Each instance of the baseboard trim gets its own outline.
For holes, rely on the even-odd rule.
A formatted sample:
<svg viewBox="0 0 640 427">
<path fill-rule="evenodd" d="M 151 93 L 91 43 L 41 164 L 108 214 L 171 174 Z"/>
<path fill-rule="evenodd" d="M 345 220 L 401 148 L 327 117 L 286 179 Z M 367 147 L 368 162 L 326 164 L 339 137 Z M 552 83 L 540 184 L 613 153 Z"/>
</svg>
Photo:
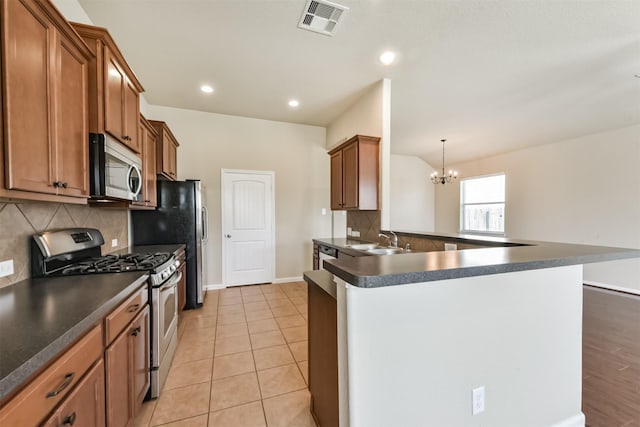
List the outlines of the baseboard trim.
<svg viewBox="0 0 640 427">
<path fill-rule="evenodd" d="M 583 281 L 584 284 L 590 286 L 597 288 L 625 293 L 640 296 L 640 290 L 637 290 L 629 288 L 612 285 L 605 284 L 597 282 L 591 281 Z"/>
<path fill-rule="evenodd" d="M 580 413 L 573 416 L 553 425 L 553 427 L 585 427 L 585 417 L 584 415 L 581 411 Z"/>
<path fill-rule="evenodd" d="M 295 277 L 276 278 L 272 283 L 276 284 L 294 282 L 298 282 L 303 281 L 303 276 L 297 276 Z M 227 288 L 229 286 L 222 284 L 209 284 L 204 286 L 204 290 L 207 291 L 219 290 Z M 241 285 L 230 285 L 233 286 L 243 286 Z"/>
<path fill-rule="evenodd" d="M 303 277 L 301 276 L 295 276 L 297 277 L 278 278 L 275 279 L 273 283 L 277 284 L 282 283 L 294 282 L 298 282 L 303 280 Z"/>
</svg>

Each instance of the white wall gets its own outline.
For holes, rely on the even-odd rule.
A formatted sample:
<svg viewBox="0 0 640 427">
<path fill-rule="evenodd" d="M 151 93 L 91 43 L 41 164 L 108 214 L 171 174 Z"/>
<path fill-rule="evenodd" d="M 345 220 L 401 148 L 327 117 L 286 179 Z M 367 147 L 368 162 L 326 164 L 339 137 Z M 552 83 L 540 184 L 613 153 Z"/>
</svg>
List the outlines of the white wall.
<svg viewBox="0 0 640 427">
<path fill-rule="evenodd" d="M 390 130 L 391 80 L 384 79 L 373 85 L 369 91 L 347 109 L 340 116 L 327 126 L 326 135 L 326 145 L 328 150 L 336 146 L 357 134 L 380 137 L 380 179 L 379 196 L 382 228 L 389 228 L 390 182 L 390 167 L 391 137 Z"/>
<path fill-rule="evenodd" d="M 430 174 L 434 171 L 431 166 L 418 157 L 392 154 L 390 164 L 390 229 L 396 231 L 434 231 L 435 217 L 435 187 L 430 181 Z"/>
<path fill-rule="evenodd" d="M 178 150 L 178 176 L 180 180 L 192 178 L 202 180 L 206 190 L 206 203 L 210 212 L 209 225 L 210 237 L 207 249 L 207 284 L 222 284 L 221 255 L 221 168 L 235 169 L 275 171 L 276 253 L 276 275 L 278 279 L 301 277 L 302 272 L 312 268 L 312 238 L 331 235 L 331 215 L 321 216 L 322 207 L 329 211 L 329 157 L 326 153 L 324 128 L 209 113 L 151 105 L 147 105 L 145 113 L 148 119 L 166 121 L 180 143 Z"/>
<path fill-rule="evenodd" d="M 581 384 L 582 270 L 580 265 L 367 289 L 347 285 L 337 279 L 339 353 L 343 367 L 339 381 L 339 396 L 341 403 L 348 397 L 348 417 L 341 411 L 341 426 L 360 427 L 419 426 L 475 427 L 484 426 L 501 427 L 584 426 L 584 417 L 581 411 Z M 472 416 L 472 389 L 485 386 L 485 412 Z M 348 360 L 344 371 L 344 356 Z"/>
<path fill-rule="evenodd" d="M 68 21 L 81 23 L 91 25 L 93 25 L 93 23 L 77 0 L 51 0 L 56 7 L 63 15 Z"/>
<path fill-rule="evenodd" d="M 453 166 L 463 178 L 499 172 L 506 172 L 506 212 L 505 225 L 507 237 L 619 247 L 640 248 L 640 124 L 557 143 L 540 146 Z M 585 265 L 584 276 L 586 282 L 595 282 L 613 287 L 640 292 L 640 260 L 620 261 Z M 436 230 L 440 232 L 457 232 L 459 224 L 459 185 L 449 185 L 436 189 Z"/>
</svg>

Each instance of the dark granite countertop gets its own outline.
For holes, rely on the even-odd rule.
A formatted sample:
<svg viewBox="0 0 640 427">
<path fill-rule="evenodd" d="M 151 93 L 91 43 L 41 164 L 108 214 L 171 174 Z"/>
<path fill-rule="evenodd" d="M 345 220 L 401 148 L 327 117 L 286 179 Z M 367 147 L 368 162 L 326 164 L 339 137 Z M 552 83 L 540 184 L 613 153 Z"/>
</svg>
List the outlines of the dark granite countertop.
<svg viewBox="0 0 640 427">
<path fill-rule="evenodd" d="M 569 244 L 476 236 L 433 233 L 410 233 L 415 236 L 437 239 L 456 239 L 455 241 L 479 245 L 491 241 L 491 247 L 501 243 L 501 246 L 453 251 L 423 252 L 416 252 L 383 256 L 371 256 L 329 260 L 323 261 L 324 268 L 352 285 L 369 288 L 502 273 L 608 261 L 632 258 L 640 258 L 640 249 L 631 249 Z M 341 239 L 313 239 L 317 242 L 338 245 Z M 346 239 L 342 239 L 347 244 Z"/>
<path fill-rule="evenodd" d="M 145 281 L 147 276 L 146 272 L 119 273 L 71 276 L 52 278 L 28 279 L 0 289 L 0 402 L 56 357 L 71 344 L 87 332 Z"/>
<path fill-rule="evenodd" d="M 362 251 L 353 249 L 347 246 L 348 245 L 364 243 L 369 243 L 366 242 L 349 238 L 315 238 L 317 239 L 312 239 L 314 243 L 316 243 L 331 247 L 340 250 L 340 251 L 353 256 L 368 256 L 372 255 Z"/>
<path fill-rule="evenodd" d="M 337 293 L 336 284 L 334 278 L 332 274 L 325 270 L 313 270 L 304 272 L 303 276 L 305 281 L 312 283 L 318 286 L 335 299 L 337 299 Z"/>
</svg>

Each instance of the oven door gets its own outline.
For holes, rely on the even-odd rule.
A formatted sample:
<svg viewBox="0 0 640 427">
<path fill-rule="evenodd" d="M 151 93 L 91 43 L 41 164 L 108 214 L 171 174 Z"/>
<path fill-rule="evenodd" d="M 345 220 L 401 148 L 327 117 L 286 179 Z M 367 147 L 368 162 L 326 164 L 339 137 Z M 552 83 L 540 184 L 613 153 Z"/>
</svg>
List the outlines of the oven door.
<svg viewBox="0 0 640 427">
<path fill-rule="evenodd" d="M 153 358 L 152 363 L 154 367 L 159 367 L 172 340 L 177 331 L 178 315 L 177 309 L 178 303 L 177 286 L 182 277 L 181 271 L 176 271 L 168 280 L 158 287 L 153 289 L 153 308 L 154 312 L 153 331 L 154 342 L 153 343 Z"/>
</svg>

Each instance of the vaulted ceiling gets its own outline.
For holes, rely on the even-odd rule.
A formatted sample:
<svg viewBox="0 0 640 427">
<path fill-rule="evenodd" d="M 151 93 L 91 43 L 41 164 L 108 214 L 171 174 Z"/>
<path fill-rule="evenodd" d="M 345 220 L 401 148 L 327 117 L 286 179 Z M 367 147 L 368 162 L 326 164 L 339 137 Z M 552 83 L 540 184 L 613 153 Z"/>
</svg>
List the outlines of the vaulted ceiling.
<svg viewBox="0 0 640 427">
<path fill-rule="evenodd" d="M 633 76 L 640 73 L 640 1 L 588 1 L 538 0 L 532 1 L 336 0 L 349 8 L 331 37 L 296 28 L 307 0 L 79 0 L 94 24 L 107 27 L 146 89 L 145 98 L 152 104 L 320 126 L 327 125 L 377 81 L 386 77 L 392 79 L 392 153 L 418 155 L 437 167 L 440 162 L 440 138 L 447 138 L 447 160 L 457 162 L 640 123 L 640 79 Z M 397 52 L 397 61 L 387 68 L 377 60 L 385 49 Z M 198 88 L 207 82 L 216 92 L 206 96 Z M 295 110 L 286 104 L 293 97 L 301 102 Z"/>
</svg>

